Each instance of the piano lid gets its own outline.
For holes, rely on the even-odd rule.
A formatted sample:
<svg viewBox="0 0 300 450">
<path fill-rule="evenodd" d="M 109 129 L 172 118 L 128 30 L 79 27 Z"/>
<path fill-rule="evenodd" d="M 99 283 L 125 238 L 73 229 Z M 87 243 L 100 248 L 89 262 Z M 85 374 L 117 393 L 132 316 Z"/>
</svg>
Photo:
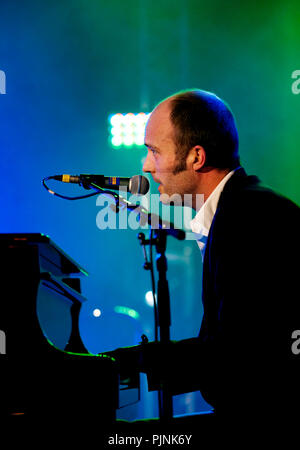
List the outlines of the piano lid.
<svg viewBox="0 0 300 450">
<path fill-rule="evenodd" d="M 88 275 L 87 271 L 76 262 L 68 255 L 56 244 L 52 240 L 48 235 L 41 233 L 0 233 L 0 247 L 20 247 L 30 245 L 38 246 L 40 255 L 41 258 L 56 266 L 65 274 L 71 275 L 72 274 L 89 276 Z"/>
</svg>

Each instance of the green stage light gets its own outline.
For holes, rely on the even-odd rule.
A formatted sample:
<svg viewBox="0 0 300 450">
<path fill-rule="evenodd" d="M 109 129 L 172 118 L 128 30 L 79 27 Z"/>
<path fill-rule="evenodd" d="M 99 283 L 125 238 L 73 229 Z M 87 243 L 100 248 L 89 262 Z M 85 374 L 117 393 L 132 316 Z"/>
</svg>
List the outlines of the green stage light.
<svg viewBox="0 0 300 450">
<path fill-rule="evenodd" d="M 139 319 L 140 315 L 137 311 L 131 308 L 124 306 L 119 305 L 114 307 L 114 311 L 117 313 L 125 315 L 135 319 Z"/>
<path fill-rule="evenodd" d="M 134 145 L 139 146 L 144 145 L 144 140 L 145 126 L 150 114 L 141 112 L 136 114 L 131 113 L 123 114 L 120 113 L 114 114 L 109 117 L 110 129 L 110 143 L 115 147 L 123 147 L 121 146 L 130 147 Z"/>
</svg>

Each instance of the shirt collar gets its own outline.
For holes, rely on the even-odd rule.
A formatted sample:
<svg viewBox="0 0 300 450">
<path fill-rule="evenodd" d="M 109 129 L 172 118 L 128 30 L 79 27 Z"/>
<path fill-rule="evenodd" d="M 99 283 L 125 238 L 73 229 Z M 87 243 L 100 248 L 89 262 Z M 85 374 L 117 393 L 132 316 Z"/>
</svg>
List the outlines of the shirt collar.
<svg viewBox="0 0 300 450">
<path fill-rule="evenodd" d="M 237 169 L 234 169 L 227 174 L 216 187 L 213 191 L 209 196 L 195 216 L 190 223 L 191 229 L 194 233 L 203 256 L 207 238 L 212 222 L 216 211 L 220 196 L 227 182 Z"/>
</svg>

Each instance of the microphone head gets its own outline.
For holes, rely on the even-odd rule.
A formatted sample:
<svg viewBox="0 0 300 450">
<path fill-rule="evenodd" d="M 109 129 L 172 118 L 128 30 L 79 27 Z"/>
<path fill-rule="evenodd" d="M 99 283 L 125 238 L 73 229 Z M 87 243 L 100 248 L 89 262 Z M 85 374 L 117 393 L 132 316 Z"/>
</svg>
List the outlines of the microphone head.
<svg viewBox="0 0 300 450">
<path fill-rule="evenodd" d="M 130 179 L 129 186 L 129 190 L 132 194 L 137 195 L 135 194 L 144 195 L 149 191 L 149 180 L 144 176 L 139 175 L 135 175 Z"/>
</svg>

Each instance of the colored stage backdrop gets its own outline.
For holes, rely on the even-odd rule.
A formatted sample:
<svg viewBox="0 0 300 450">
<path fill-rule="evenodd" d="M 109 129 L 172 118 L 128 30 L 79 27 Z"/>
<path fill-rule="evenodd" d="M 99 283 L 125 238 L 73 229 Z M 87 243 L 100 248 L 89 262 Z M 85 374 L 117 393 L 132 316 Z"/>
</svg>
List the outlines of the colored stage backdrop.
<svg viewBox="0 0 300 450">
<path fill-rule="evenodd" d="M 229 103 L 235 115 L 239 129 L 241 161 L 248 173 L 258 175 L 263 182 L 300 204 L 300 134 L 299 119 L 300 115 L 299 2 L 275 0 L 257 3 L 250 1 L 154 0 L 150 2 L 142 0 L 43 0 L 0 0 L 0 71 L 1 233 L 43 233 L 49 235 L 56 244 L 88 271 L 89 275 L 82 285 L 83 293 L 87 300 L 81 311 L 80 330 L 82 339 L 89 352 L 96 353 L 139 343 L 144 333 L 150 340 L 154 338 L 153 305 L 149 272 L 143 270 L 144 257 L 137 235 L 138 229 L 100 229 L 98 215 L 101 210 L 97 196 L 75 201 L 64 200 L 48 193 L 41 184 L 42 179 L 50 175 L 90 173 L 126 177 L 142 173 L 142 164 L 146 154 L 146 148 L 129 140 L 125 145 L 111 140 L 111 116 L 118 113 L 149 113 L 160 100 L 181 89 L 198 88 L 214 92 Z M 180 242 L 168 237 L 167 253 L 172 322 L 171 339 L 180 339 L 198 335 L 202 318 L 201 292 L 202 260 L 197 244 L 191 240 Z M 158 415 L 156 394 L 146 392 L 146 380 L 141 376 L 141 401 L 118 410 L 118 417 L 128 419 L 151 417 Z M 210 409 L 198 392 L 174 397 L 174 414 L 202 411 Z M 67 185 L 49 180 L 49 188 L 66 195 L 83 195 L 89 192 L 76 185 Z M 280 248 L 285 231 L 284 218 L 278 216 L 278 229 L 278 259 L 280 263 Z M 93 395 L 93 386 L 87 386 L 88 395 Z M 157 192 L 152 181 L 151 193 Z M 125 404 L 135 400 L 133 395 Z"/>
</svg>

